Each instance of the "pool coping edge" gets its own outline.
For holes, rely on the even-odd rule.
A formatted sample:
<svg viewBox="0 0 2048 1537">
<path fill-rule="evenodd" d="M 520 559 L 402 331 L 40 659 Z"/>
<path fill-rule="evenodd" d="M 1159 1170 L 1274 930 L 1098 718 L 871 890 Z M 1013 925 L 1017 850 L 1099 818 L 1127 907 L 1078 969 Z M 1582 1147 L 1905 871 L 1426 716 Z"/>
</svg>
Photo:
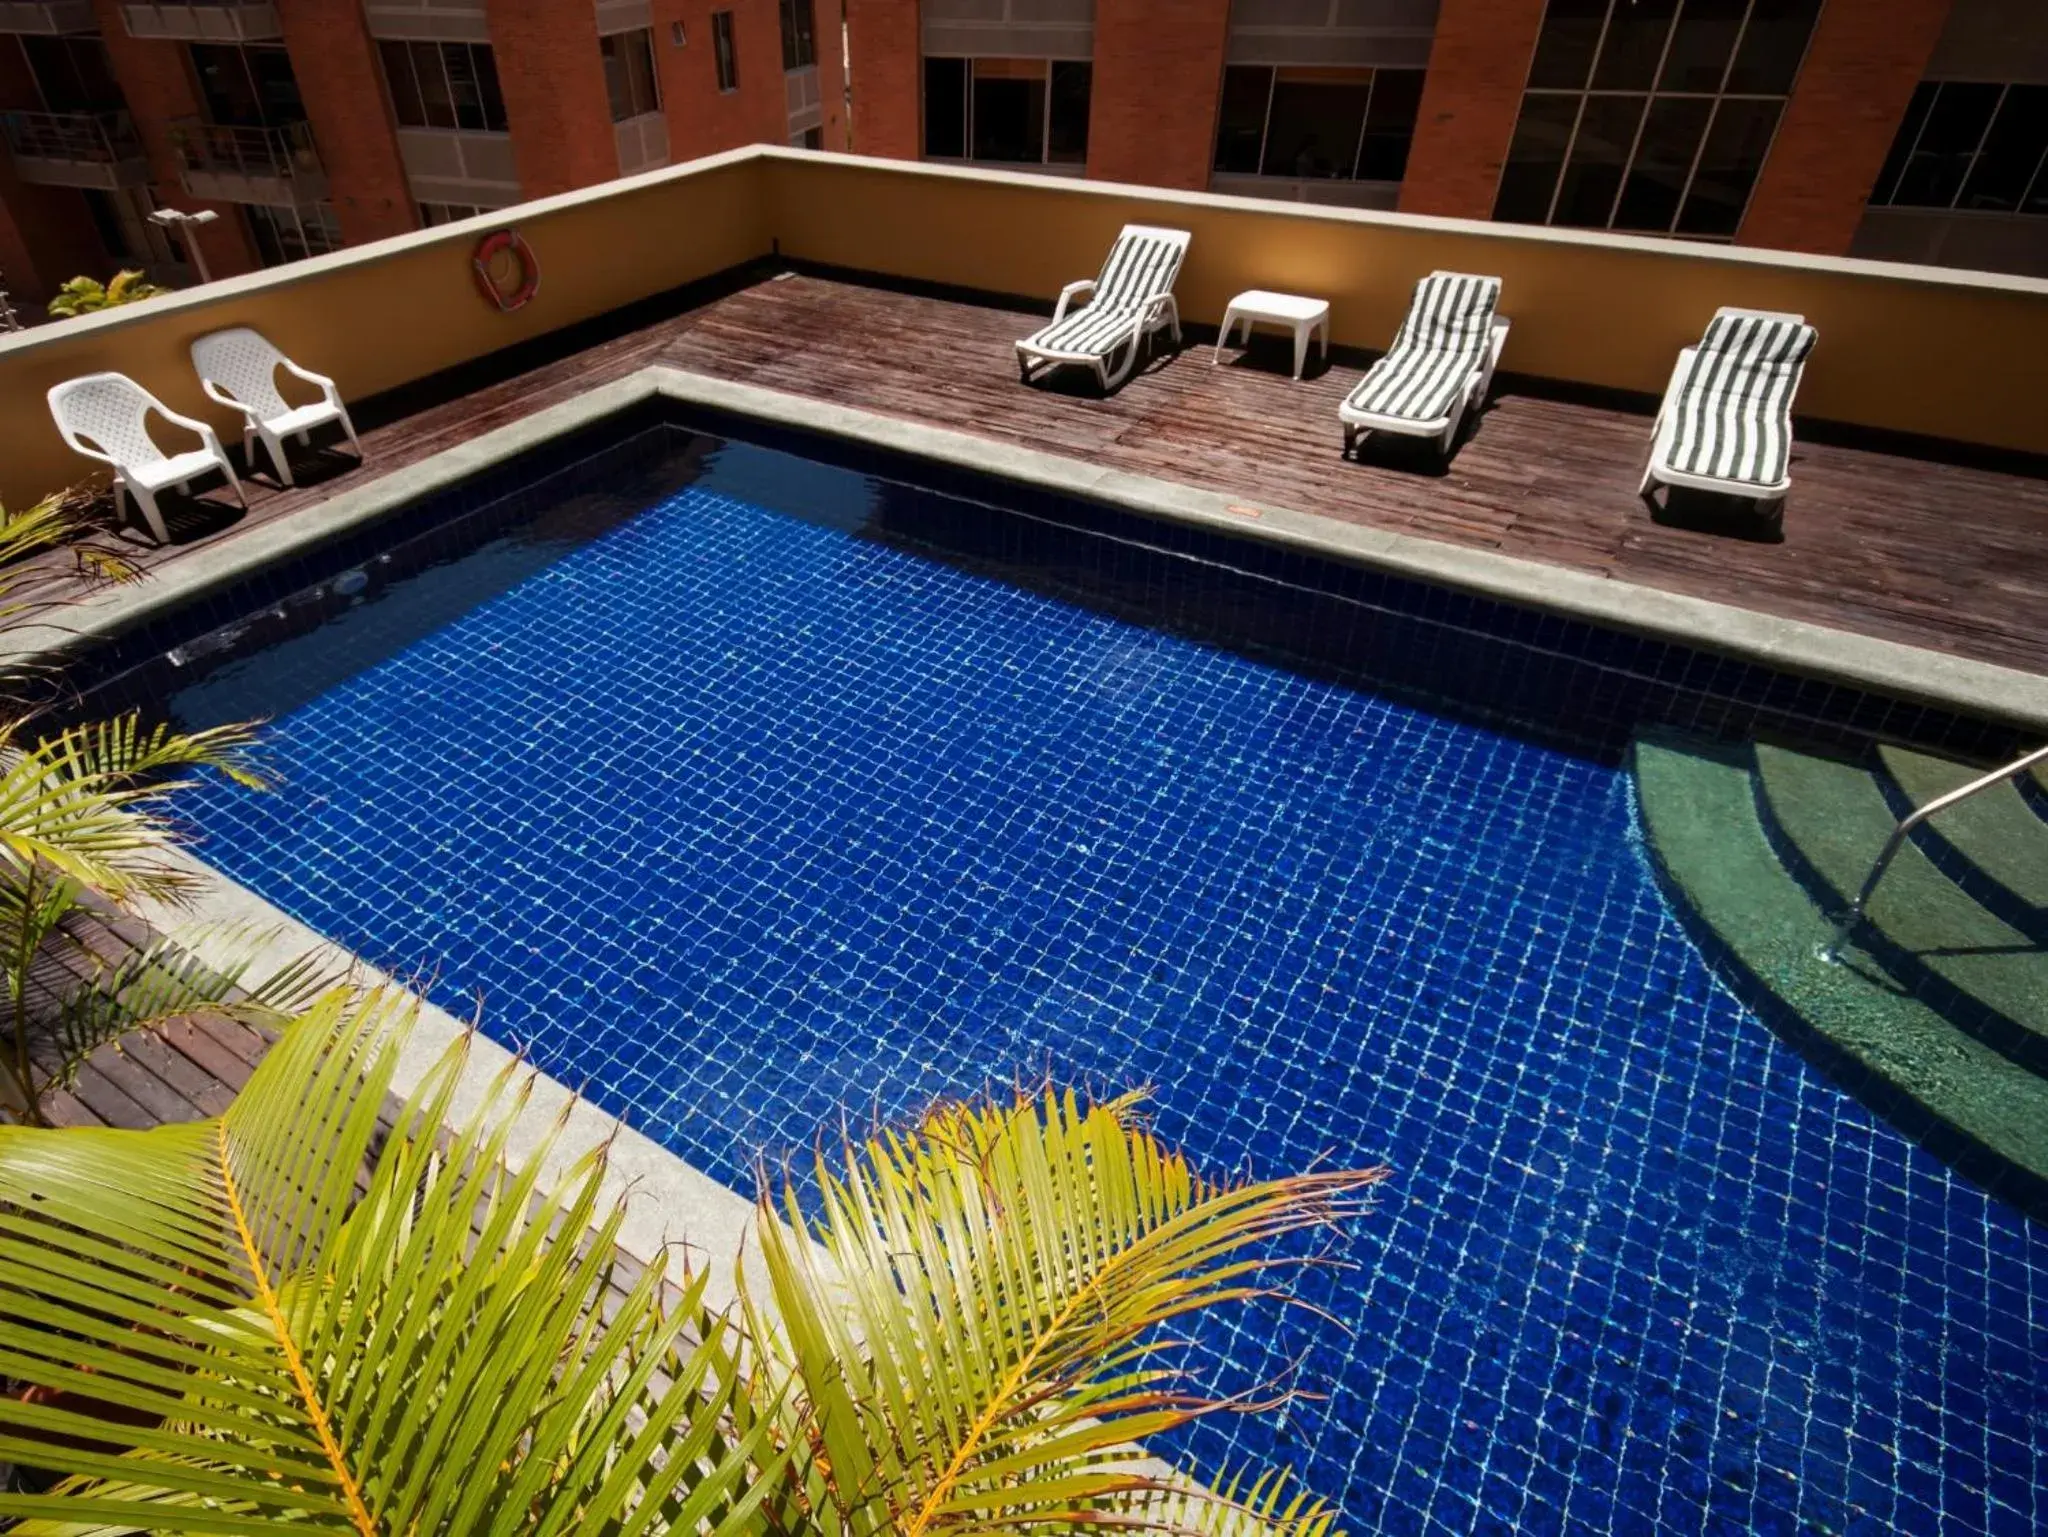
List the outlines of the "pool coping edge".
<svg viewBox="0 0 2048 1537">
<path fill-rule="evenodd" d="M 0 637 L 0 667 L 60 653 L 88 639 L 113 635 L 546 444 L 654 400 L 709 409 L 916 457 L 1138 514 L 1287 548 L 1833 683 L 2048 733 L 2048 676 L 1567 568 L 1357 524 L 1281 504 L 1255 501 L 819 399 L 653 364 L 174 562 L 142 582 L 104 590 L 65 607 L 65 622 L 24 624 Z"/>
</svg>

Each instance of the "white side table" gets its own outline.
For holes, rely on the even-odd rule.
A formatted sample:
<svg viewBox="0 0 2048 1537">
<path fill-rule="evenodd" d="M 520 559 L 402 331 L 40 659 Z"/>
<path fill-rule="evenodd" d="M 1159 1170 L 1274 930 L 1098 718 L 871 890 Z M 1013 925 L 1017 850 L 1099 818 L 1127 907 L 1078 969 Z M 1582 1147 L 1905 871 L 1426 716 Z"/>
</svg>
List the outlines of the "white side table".
<svg viewBox="0 0 2048 1537">
<path fill-rule="evenodd" d="M 1311 336 L 1319 335 L 1325 360 L 1329 343 L 1329 304 L 1325 300 L 1254 289 L 1235 296 L 1226 309 L 1212 361 L 1213 367 L 1238 324 L 1242 323 L 1247 342 L 1255 321 L 1290 328 L 1294 339 L 1294 380 L 1301 378 Z"/>
</svg>

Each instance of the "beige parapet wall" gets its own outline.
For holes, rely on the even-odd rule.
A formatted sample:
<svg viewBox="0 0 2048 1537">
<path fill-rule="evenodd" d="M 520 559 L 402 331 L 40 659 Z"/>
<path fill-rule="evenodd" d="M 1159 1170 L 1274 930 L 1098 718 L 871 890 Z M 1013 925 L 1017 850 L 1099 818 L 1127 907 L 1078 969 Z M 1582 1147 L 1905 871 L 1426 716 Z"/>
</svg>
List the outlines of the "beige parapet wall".
<svg viewBox="0 0 2048 1537">
<path fill-rule="evenodd" d="M 2048 350 L 2048 283 L 2036 280 L 1626 237 L 1366 212 L 755 147 L 500 211 L 533 247 L 543 274 L 537 298 L 515 315 L 500 314 L 476 292 L 469 255 L 485 224 L 420 232 L 0 341 L 0 494 L 14 506 L 90 472 L 56 437 L 41 397 L 50 384 L 86 372 L 116 368 L 137 377 L 176 408 L 230 422 L 200 394 L 185 353 L 192 337 L 228 324 L 253 324 L 356 400 L 770 253 L 909 279 L 1043 298 L 1095 270 L 1114 230 L 1125 221 L 1172 223 L 1195 233 L 1179 292 L 1186 319 L 1215 324 L 1231 294 L 1256 285 L 1329 297 L 1338 344 L 1384 348 L 1418 278 L 1436 267 L 1499 274 L 1514 327 L 1503 368 L 1565 381 L 1659 393 L 1679 348 L 1697 337 L 1719 304 L 1799 311 L 1822 333 L 1798 405 L 1807 416 L 2048 454 L 2048 418 L 2035 383 Z"/>
</svg>

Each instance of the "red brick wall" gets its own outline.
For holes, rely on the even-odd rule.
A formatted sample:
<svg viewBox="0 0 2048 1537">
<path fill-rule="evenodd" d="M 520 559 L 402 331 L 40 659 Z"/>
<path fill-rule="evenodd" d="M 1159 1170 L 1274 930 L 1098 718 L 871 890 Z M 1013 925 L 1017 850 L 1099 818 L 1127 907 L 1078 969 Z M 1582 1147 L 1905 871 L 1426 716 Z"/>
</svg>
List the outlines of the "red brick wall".
<svg viewBox="0 0 2048 1537">
<path fill-rule="evenodd" d="M 1089 177 L 1199 191 L 1207 187 L 1213 159 L 1229 8 L 1226 0 L 1097 0 L 1087 170 Z"/>
<path fill-rule="evenodd" d="M 1827 0 L 1774 143 L 1737 236 L 1739 244 L 1835 255 L 1846 254 L 1913 90 L 1923 75 L 1950 9 L 1950 0 Z"/>
<path fill-rule="evenodd" d="M 1481 219 L 1490 219 L 1544 13 L 1545 0 L 1442 0 L 1419 108 L 1416 132 L 1397 207 L 1403 212 Z"/>
<path fill-rule="evenodd" d="M 346 241 L 353 245 L 417 228 L 418 224 L 388 105 L 381 69 L 359 0 L 277 0 L 284 38 L 329 184 L 330 197 Z"/>
<path fill-rule="evenodd" d="M 785 143 L 787 111 L 783 80 L 779 15 L 775 0 L 653 0 L 654 40 L 669 134 L 672 163 L 756 142 Z M 719 91 L 711 17 L 719 9 L 733 12 L 738 89 L 728 92 Z M 686 46 L 674 47 L 671 24 L 678 19 L 685 25 Z"/>
<path fill-rule="evenodd" d="M 822 149 L 843 152 L 851 148 L 845 104 L 846 79 L 842 41 L 843 10 L 840 0 L 814 0 L 814 17 L 821 110 Z"/>
<path fill-rule="evenodd" d="M 21 182 L 7 152 L 0 148 L 0 275 L 18 310 L 38 310 L 63 282 L 81 273 L 105 281 L 117 267 L 102 241 L 78 190 Z M 0 108 L 38 110 L 43 102 L 16 37 L 0 37 Z"/>
<path fill-rule="evenodd" d="M 857 153 L 894 158 L 921 158 L 921 37 L 919 0 L 845 0 L 852 89 L 851 114 L 852 147 Z"/>
<path fill-rule="evenodd" d="M 173 120 L 200 115 L 201 106 L 184 43 L 136 39 L 129 34 L 121 16 L 119 0 L 96 0 L 96 14 L 113 69 L 147 151 L 153 174 L 153 190 L 159 204 L 192 212 L 211 209 L 220 215 L 196 238 L 215 279 L 255 270 L 261 265 L 241 211 L 232 204 L 203 202 L 185 195 L 180 178 L 180 160 L 171 138 Z"/>
<path fill-rule="evenodd" d="M 541 3 L 537 0 L 487 0 L 487 15 L 523 196 L 531 200 L 616 178 L 618 158 L 600 57 L 594 5 L 578 3 Z"/>
</svg>

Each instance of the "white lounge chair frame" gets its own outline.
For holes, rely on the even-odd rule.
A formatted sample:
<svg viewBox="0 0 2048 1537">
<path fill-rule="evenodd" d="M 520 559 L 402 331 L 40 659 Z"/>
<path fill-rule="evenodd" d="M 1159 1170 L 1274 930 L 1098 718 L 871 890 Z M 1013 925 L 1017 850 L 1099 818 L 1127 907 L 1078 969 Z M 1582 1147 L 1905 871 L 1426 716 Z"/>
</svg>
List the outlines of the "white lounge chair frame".
<svg viewBox="0 0 2048 1537">
<path fill-rule="evenodd" d="M 1492 316 L 1486 345 L 1446 414 L 1429 418 L 1406 417 L 1365 410 L 1352 402 L 1372 377 L 1371 370 L 1338 409 L 1345 430 L 1344 451 L 1348 456 L 1367 434 L 1374 431 L 1437 439 L 1440 452 L 1448 454 L 1467 415 L 1482 404 L 1490 387 L 1512 323 L 1497 312 Z M 1412 316 L 1431 279 L 1471 276 L 1437 271 L 1419 283 L 1408 313 Z"/>
<path fill-rule="evenodd" d="M 175 413 L 134 380 L 116 371 L 83 376 L 51 387 L 46 396 L 60 434 L 74 451 L 113 468 L 117 507 L 123 492 L 140 508 L 151 531 L 161 544 L 170 538 L 155 497 L 160 490 L 186 486 L 217 469 L 246 511 L 244 491 L 214 429 L 207 423 Z M 151 411 L 200 437 L 202 448 L 167 456 L 150 436 L 147 419 Z"/>
<path fill-rule="evenodd" d="M 244 416 L 243 447 L 245 462 L 254 467 L 253 442 L 261 440 L 278 478 L 287 486 L 295 484 L 283 441 L 289 436 L 306 445 L 314 428 L 338 421 L 360 463 L 364 454 L 334 380 L 298 365 L 258 332 L 242 326 L 211 333 L 194 340 L 188 350 L 207 396 Z M 275 377 L 279 368 L 321 389 L 323 400 L 301 406 L 290 405 L 277 389 Z"/>
<path fill-rule="evenodd" d="M 1029 384 L 1038 371 L 1068 365 L 1091 367 L 1105 392 L 1123 382 L 1132 372 L 1147 341 L 1159 331 L 1169 331 L 1177 350 L 1183 340 L 1173 288 L 1191 238 L 1189 232 L 1160 227 L 1126 225 L 1120 232 L 1098 277 L 1068 284 L 1060 293 L 1051 323 L 1017 344 L 1021 380 Z M 1069 317 L 1069 307 L 1078 297 L 1089 296 L 1075 315 L 1083 315 L 1100 304 L 1121 305 L 1124 297 L 1115 290 L 1122 279 L 1116 268 L 1120 251 L 1141 241 L 1164 244 L 1165 264 L 1146 286 L 1150 291 L 1132 298 L 1127 316 L 1120 308 L 1113 312 L 1122 322 L 1093 349 L 1074 349 L 1044 344 L 1043 339 L 1055 332 Z"/>
<path fill-rule="evenodd" d="M 1787 456 L 1786 474 L 1776 481 L 1764 482 L 1720 476 L 1682 469 L 1671 462 L 1679 443 L 1680 422 L 1677 408 L 1680 392 L 1691 371 L 1701 347 L 1694 345 L 1681 350 L 1670 375 L 1653 430 L 1652 446 L 1638 495 L 1649 496 L 1658 484 L 1690 488 L 1756 500 L 1761 503 L 1782 501 L 1791 486 L 1789 461 L 1792 438 L 1790 407 L 1804 372 L 1802 358 L 1780 405 L 1778 427 L 1784 434 Z M 1805 327 L 1804 317 L 1796 314 L 1721 307 L 1714 318 L 1753 319 Z"/>
</svg>

